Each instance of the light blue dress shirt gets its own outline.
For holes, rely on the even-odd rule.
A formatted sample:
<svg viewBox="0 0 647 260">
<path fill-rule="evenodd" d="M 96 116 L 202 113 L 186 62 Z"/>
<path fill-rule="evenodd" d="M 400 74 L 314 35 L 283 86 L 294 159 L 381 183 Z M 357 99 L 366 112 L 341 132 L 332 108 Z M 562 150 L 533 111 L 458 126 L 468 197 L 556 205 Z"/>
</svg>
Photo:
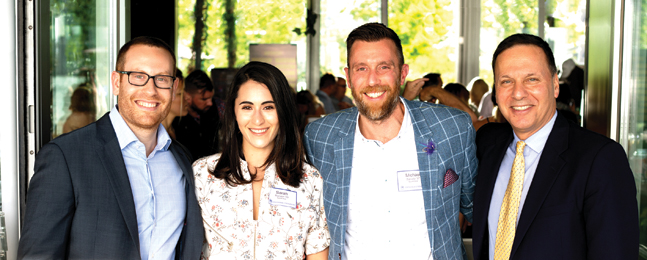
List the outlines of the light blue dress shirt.
<svg viewBox="0 0 647 260">
<path fill-rule="evenodd" d="M 184 175 L 172 152 L 168 149 L 172 141 L 162 124 L 158 127 L 156 147 L 147 158 L 145 145 L 139 140 L 128 126 L 115 107 L 111 111 L 109 115 L 117 136 L 128 175 L 135 205 L 138 227 L 141 259 L 174 259 L 175 249 L 182 231 L 186 214 L 186 199 Z"/>
<path fill-rule="evenodd" d="M 516 143 L 521 140 L 514 132 L 514 140 L 509 146 L 501 163 L 495 184 L 490 204 L 488 215 L 489 249 L 489 259 L 494 259 L 494 255 L 498 222 L 502 203 L 510 177 L 513 163 L 516 152 Z M 523 152 L 524 156 L 525 170 L 523 186 L 519 204 L 517 219 L 517 225 L 522 212 L 523 206 L 534 176 L 542 151 L 551 132 L 557 116 L 556 111 L 551 120 L 538 131 L 525 140 L 526 145 Z"/>
</svg>

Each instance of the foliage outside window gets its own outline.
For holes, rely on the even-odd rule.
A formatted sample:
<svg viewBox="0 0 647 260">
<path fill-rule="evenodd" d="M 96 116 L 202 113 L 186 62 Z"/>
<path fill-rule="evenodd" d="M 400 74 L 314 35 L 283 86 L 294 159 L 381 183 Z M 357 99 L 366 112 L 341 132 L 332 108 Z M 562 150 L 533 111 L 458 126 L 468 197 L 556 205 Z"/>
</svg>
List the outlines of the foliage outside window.
<svg viewBox="0 0 647 260">
<path fill-rule="evenodd" d="M 481 0 L 481 29 L 479 74 L 490 86 L 493 82 L 491 62 L 494 51 L 499 42 L 509 35 L 520 33 L 538 34 L 538 12 L 537 1 L 533 0 Z M 561 63 L 569 58 L 573 58 L 575 62 L 581 65 L 584 63 L 585 23 L 586 2 L 582 0 L 548 0 L 546 4 L 546 17 L 544 25 L 545 40 L 550 44 L 555 56 L 557 66 L 561 68 Z"/>
<path fill-rule="evenodd" d="M 537 0 L 481 0 L 481 7 L 480 55 L 479 64 L 479 76 L 482 78 L 492 87 L 493 80 L 491 61 L 492 63 L 492 56 L 498 44 L 505 38 L 510 35 L 517 33 L 527 33 L 537 35 L 538 25 L 538 15 Z"/>
<path fill-rule="evenodd" d="M 389 26 L 397 32 L 402 42 L 405 61 L 410 67 L 410 80 L 419 78 L 430 72 L 440 73 L 445 83 L 457 82 L 457 70 L 458 26 L 458 1 L 442 0 L 431 1 L 425 0 L 394 0 L 389 3 Z M 460 83 L 467 84 L 465 81 Z"/>
<path fill-rule="evenodd" d="M 379 22 L 380 0 L 356 0 L 352 1 L 336 0 L 321 0 L 320 5 L 320 69 L 320 74 L 330 73 L 339 77 L 345 77 L 344 69 L 347 65 L 347 61 L 346 40 L 349 33 L 355 28 L 367 22 Z"/>
<path fill-rule="evenodd" d="M 204 25 L 202 48 L 202 60 L 201 69 L 206 71 L 212 68 L 229 68 L 230 61 L 236 69 L 241 67 L 249 61 L 249 44 L 294 44 L 301 45 L 305 48 L 305 35 L 299 33 L 298 29 L 305 31 L 306 6 L 303 0 L 266 1 L 256 0 L 237 1 L 231 0 L 218 0 L 212 1 L 206 0 L 203 7 L 203 17 Z M 187 72 L 193 69 L 191 48 L 195 31 L 195 18 L 194 14 L 195 0 L 178 0 L 178 36 L 179 68 Z M 235 36 L 235 46 L 230 46 L 227 33 L 233 31 Z M 236 55 L 228 55 L 228 51 L 233 51 Z M 299 67 L 304 67 L 305 63 Z"/>
<path fill-rule="evenodd" d="M 445 82 L 455 82 L 457 77 L 456 69 L 458 40 L 458 15 L 454 14 L 458 7 L 458 2 L 447 0 L 430 1 L 426 0 L 394 0 L 389 2 L 389 11 L 388 24 L 398 35 L 402 42 L 405 63 L 409 64 L 410 68 L 409 80 L 419 78 L 430 72 L 440 73 Z M 371 2 L 367 1 L 352 9 L 351 14 L 355 20 L 374 21 L 379 15 L 379 9 L 370 7 L 379 6 L 379 2 Z M 345 50 L 342 58 L 345 65 Z"/>
</svg>

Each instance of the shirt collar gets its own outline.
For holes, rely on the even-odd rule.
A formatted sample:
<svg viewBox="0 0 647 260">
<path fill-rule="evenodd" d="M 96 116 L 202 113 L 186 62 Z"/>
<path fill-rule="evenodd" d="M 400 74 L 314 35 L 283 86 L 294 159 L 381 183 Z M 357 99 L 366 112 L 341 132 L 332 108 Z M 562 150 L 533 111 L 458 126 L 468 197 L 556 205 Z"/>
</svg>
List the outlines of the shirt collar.
<svg viewBox="0 0 647 260">
<path fill-rule="evenodd" d="M 557 116 L 557 112 L 556 110 L 550 121 L 546 124 L 538 131 L 525 140 L 526 146 L 530 148 L 537 153 L 541 153 L 552 130 Z M 513 150 L 516 150 L 516 143 L 522 140 L 514 132 L 514 140 L 510 146 Z"/>
<path fill-rule="evenodd" d="M 400 95 L 400 102 L 403 104 L 404 108 L 404 112 L 403 121 L 400 129 L 396 138 L 399 137 L 403 136 L 411 129 L 413 129 L 412 124 L 411 118 L 409 114 L 408 108 L 406 102 L 404 102 L 404 97 L 403 99 Z M 355 131 L 363 141 L 371 141 L 363 136 L 360 131 L 358 123 L 356 123 L 356 127 Z M 357 121 L 355 122 L 359 122 L 359 118 L 360 114 L 358 113 L 356 120 Z"/>
<path fill-rule="evenodd" d="M 118 108 L 116 104 L 110 112 L 109 117 L 117 136 L 120 146 L 122 150 L 130 144 L 134 142 L 138 142 L 139 140 L 129 127 L 123 118 L 120 114 Z M 170 137 L 164 127 L 160 124 L 158 127 L 157 134 L 157 142 L 155 150 L 160 150 L 167 151 L 172 141 Z"/>
</svg>

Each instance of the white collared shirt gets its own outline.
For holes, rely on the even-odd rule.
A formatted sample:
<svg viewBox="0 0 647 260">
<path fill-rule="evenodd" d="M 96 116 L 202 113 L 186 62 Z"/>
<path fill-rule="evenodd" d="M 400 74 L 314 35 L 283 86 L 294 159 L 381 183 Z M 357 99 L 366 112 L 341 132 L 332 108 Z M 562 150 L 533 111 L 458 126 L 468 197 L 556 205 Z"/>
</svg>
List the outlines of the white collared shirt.
<svg viewBox="0 0 647 260">
<path fill-rule="evenodd" d="M 505 155 L 501 163 L 493 191 L 488 214 L 489 250 L 489 259 L 494 259 L 494 254 L 498 221 L 502 203 L 507 187 L 510 178 L 512 166 L 516 152 L 516 143 L 521 140 L 514 132 L 514 139 L 508 147 Z M 538 131 L 524 141 L 526 145 L 524 149 L 524 156 L 525 170 L 524 179 L 517 217 L 517 225 L 522 212 L 523 206 L 538 165 L 543 149 L 555 123 L 557 113 L 556 111 L 551 120 Z"/>
<path fill-rule="evenodd" d="M 416 184 L 407 180 L 407 176 L 419 174 L 419 169 L 414 131 L 409 112 L 405 105 L 404 117 L 400 131 L 396 137 L 384 144 L 379 141 L 366 139 L 361 133 L 357 125 L 355 131 L 353 159 L 348 202 L 348 215 L 343 259 L 432 259 L 425 213 L 421 182 L 419 176 Z"/>
</svg>

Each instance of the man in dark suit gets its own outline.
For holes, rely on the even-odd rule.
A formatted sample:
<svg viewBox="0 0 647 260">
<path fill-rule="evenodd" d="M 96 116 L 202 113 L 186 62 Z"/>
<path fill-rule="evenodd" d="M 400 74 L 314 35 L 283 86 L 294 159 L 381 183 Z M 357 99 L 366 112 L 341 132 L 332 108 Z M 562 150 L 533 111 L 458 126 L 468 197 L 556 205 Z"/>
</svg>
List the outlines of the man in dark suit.
<svg viewBox="0 0 647 260">
<path fill-rule="evenodd" d="M 148 37 L 139 37 L 125 44 L 120 50 L 117 60 L 116 71 L 112 72 L 111 81 L 113 91 L 118 97 L 118 105 L 96 122 L 85 127 L 57 138 L 44 146 L 37 155 L 34 175 L 30 182 L 23 228 L 18 250 L 18 259 L 199 259 L 204 234 L 200 212 L 194 192 L 193 176 L 188 153 L 170 138 L 160 123 L 168 113 L 178 82 L 175 77 L 175 57 L 171 48 L 159 39 Z"/>
<path fill-rule="evenodd" d="M 479 168 L 474 198 L 473 242 L 475 259 L 638 259 L 638 218 L 635 183 L 625 152 L 619 144 L 608 138 L 584 129 L 568 121 L 556 111 L 556 98 L 559 93 L 558 77 L 553 55 L 548 44 L 539 37 L 518 33 L 507 38 L 498 46 L 493 58 L 496 100 L 501 112 L 510 124 L 487 124 L 478 131 L 476 140 Z"/>
</svg>

